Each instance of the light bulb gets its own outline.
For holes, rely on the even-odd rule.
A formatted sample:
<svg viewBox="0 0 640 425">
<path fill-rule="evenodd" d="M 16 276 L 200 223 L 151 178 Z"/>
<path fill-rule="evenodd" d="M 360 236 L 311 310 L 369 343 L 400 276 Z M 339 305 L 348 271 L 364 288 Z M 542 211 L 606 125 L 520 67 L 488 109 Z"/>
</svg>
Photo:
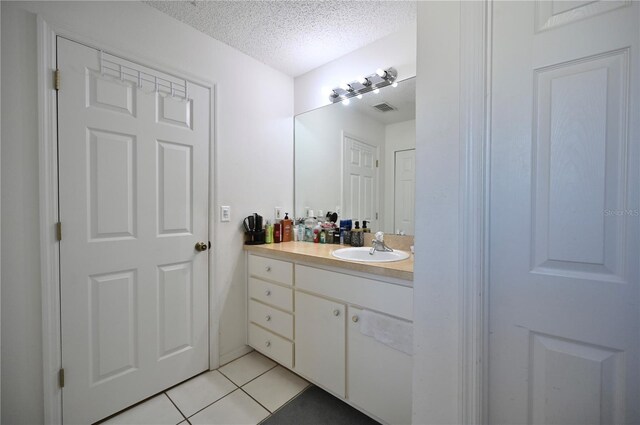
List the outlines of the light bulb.
<svg viewBox="0 0 640 425">
<path fill-rule="evenodd" d="M 357 97 L 358 99 L 362 99 L 363 97 L 363 95 L 362 94 L 358 94 Z"/>
<path fill-rule="evenodd" d="M 350 86 L 346 83 L 342 82 L 344 83 L 341 83 L 340 88 L 345 91 L 349 91 L 350 90 Z"/>
<path fill-rule="evenodd" d="M 381 91 L 377 88 L 372 91 L 374 92 L 372 93 L 377 94 Z"/>
<path fill-rule="evenodd" d="M 342 104 L 345 105 L 345 106 L 350 104 L 350 100 L 348 99 L 344 99 L 343 101 L 342 99 Z"/>
<path fill-rule="evenodd" d="M 358 76 L 356 79 L 356 81 L 359 81 L 357 82 L 363 85 L 366 85 L 367 81 L 367 79 L 362 76 Z"/>
<path fill-rule="evenodd" d="M 385 79 L 386 73 L 387 72 L 380 68 L 379 67 L 376 71 L 376 74 L 380 77 Z"/>
<path fill-rule="evenodd" d="M 394 88 L 398 86 L 398 84 L 399 83 L 396 82 L 392 83 L 392 87 L 394 87 Z"/>
<path fill-rule="evenodd" d="M 327 96 L 333 95 L 334 93 L 333 89 L 331 87 L 325 86 L 324 85 L 321 90 L 323 94 L 324 94 Z"/>
</svg>

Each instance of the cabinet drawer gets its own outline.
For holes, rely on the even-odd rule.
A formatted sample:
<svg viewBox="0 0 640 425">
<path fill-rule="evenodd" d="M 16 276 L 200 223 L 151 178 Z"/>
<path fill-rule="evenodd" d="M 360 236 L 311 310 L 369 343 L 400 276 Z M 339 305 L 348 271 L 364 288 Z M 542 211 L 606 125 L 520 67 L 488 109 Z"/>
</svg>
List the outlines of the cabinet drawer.
<svg viewBox="0 0 640 425">
<path fill-rule="evenodd" d="M 293 293 L 291 288 L 282 287 L 282 286 L 250 277 L 249 280 L 249 294 L 250 298 L 254 299 L 288 311 L 293 311 Z"/>
<path fill-rule="evenodd" d="M 289 339 L 293 339 L 293 317 L 291 314 L 283 312 L 274 308 L 258 302 L 254 300 L 250 300 L 249 307 L 249 320 L 254 323 L 259 325 Z"/>
<path fill-rule="evenodd" d="M 277 282 L 282 284 L 291 286 L 293 283 L 293 264 L 289 262 L 263 257 L 253 255 L 249 255 L 249 275 L 252 276 Z"/>
<path fill-rule="evenodd" d="M 360 306 L 365 306 L 373 310 L 411 321 L 413 317 L 413 288 L 396 285 L 385 282 L 296 264 L 296 288 L 305 290 Z"/>
<path fill-rule="evenodd" d="M 249 324 L 249 345 L 279 363 L 289 368 L 293 368 L 293 343 L 285 339 L 259 327 L 254 324 Z"/>
</svg>

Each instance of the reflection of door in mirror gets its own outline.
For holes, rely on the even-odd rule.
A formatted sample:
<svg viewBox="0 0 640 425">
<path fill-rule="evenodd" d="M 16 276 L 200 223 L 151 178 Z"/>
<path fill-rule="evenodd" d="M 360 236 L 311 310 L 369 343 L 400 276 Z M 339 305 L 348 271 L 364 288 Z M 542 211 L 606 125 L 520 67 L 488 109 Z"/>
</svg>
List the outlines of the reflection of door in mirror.
<svg viewBox="0 0 640 425">
<path fill-rule="evenodd" d="M 374 231 L 378 229 L 377 216 L 377 202 L 378 198 L 377 171 L 378 158 L 377 147 L 345 135 L 343 139 L 344 150 L 343 185 L 343 193 L 345 209 L 345 216 L 361 222 L 365 220 L 370 223 L 369 227 Z"/>
<path fill-rule="evenodd" d="M 413 235 L 414 231 L 415 190 L 415 149 L 395 151 L 395 155 L 394 210 L 394 228 L 397 233 Z"/>
</svg>

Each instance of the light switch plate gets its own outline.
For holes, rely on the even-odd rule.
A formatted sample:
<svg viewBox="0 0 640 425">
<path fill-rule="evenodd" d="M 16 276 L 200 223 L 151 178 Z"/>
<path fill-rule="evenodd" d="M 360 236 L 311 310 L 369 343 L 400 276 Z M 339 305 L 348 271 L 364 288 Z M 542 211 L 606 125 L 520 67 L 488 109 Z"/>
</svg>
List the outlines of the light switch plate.
<svg viewBox="0 0 640 425">
<path fill-rule="evenodd" d="M 230 222 L 231 219 L 230 214 L 230 206 L 221 206 L 220 209 L 220 221 L 223 222 Z"/>
<path fill-rule="evenodd" d="M 280 220 L 283 218 L 282 213 L 282 207 L 275 207 L 274 210 L 274 217 L 276 220 Z"/>
</svg>

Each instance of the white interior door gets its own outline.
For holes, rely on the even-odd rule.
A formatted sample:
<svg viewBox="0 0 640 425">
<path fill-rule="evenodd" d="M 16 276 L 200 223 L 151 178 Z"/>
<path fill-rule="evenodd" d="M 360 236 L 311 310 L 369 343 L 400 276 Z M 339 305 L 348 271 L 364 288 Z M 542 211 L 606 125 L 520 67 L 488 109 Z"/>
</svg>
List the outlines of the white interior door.
<svg viewBox="0 0 640 425">
<path fill-rule="evenodd" d="M 415 149 L 409 149 L 411 150 L 395 151 L 394 188 L 394 230 L 403 232 L 409 235 L 415 235 L 414 224 L 415 218 Z"/>
<path fill-rule="evenodd" d="M 208 369 L 208 253 L 194 250 L 197 241 L 208 242 L 209 89 L 186 82 L 188 100 L 183 100 L 185 81 L 128 62 L 66 39 L 58 38 L 58 64 L 61 74 L 61 87 L 58 94 L 60 219 L 62 223 L 61 262 L 62 358 L 66 383 L 63 389 L 63 415 L 65 423 L 92 423 L 194 375 Z M 121 64 L 144 72 L 139 75 Z M 158 92 L 153 75 L 158 77 Z"/>
<path fill-rule="evenodd" d="M 378 200 L 377 193 L 377 148 L 366 143 L 344 136 L 343 140 L 344 152 L 343 184 L 344 210 L 344 217 L 360 221 L 361 226 L 363 219 L 367 221 L 369 227 L 373 230 L 377 229 L 377 205 Z"/>
<path fill-rule="evenodd" d="M 639 219 L 638 215 L 640 86 L 639 47 L 640 2 L 573 1 L 569 2 L 493 2 L 492 120 L 491 131 L 489 409 L 490 424 L 640 424 L 639 325 Z"/>
</svg>

